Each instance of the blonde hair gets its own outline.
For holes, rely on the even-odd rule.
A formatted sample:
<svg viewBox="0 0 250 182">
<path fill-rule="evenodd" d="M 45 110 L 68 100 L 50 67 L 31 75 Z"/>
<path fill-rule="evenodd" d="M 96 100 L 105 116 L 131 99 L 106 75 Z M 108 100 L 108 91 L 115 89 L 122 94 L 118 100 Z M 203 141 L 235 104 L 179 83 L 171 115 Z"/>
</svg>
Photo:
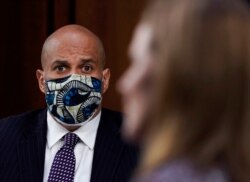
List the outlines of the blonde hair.
<svg viewBox="0 0 250 182">
<path fill-rule="evenodd" d="M 154 0 L 148 7 L 143 17 L 143 21 L 150 22 L 154 29 L 154 36 L 152 40 L 151 51 L 153 55 L 156 68 L 156 84 L 154 92 L 155 102 L 153 109 L 153 120 L 147 135 L 145 151 L 139 169 L 143 171 L 150 171 L 162 165 L 172 159 L 183 157 L 191 158 L 196 163 L 204 166 L 222 164 L 226 166 L 234 181 L 250 181 L 249 173 L 250 169 L 250 116 L 250 36 L 249 11 L 244 3 L 238 0 Z"/>
</svg>

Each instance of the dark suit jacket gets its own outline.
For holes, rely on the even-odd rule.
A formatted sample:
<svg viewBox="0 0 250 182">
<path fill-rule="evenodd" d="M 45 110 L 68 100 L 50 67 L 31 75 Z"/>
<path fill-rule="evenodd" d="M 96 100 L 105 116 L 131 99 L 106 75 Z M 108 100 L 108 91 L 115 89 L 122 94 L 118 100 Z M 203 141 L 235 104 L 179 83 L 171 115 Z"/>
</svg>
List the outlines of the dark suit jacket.
<svg viewBox="0 0 250 182">
<path fill-rule="evenodd" d="M 0 182 L 43 182 L 44 164 L 46 140 L 47 126 L 46 122 L 47 114 L 46 109 L 23 113 L 22 115 L 10 117 L 0 120 Z M 123 182 L 128 181 L 135 166 L 137 161 L 137 149 L 127 144 L 121 139 L 120 132 L 121 120 L 122 118 L 120 113 L 106 109 L 102 109 L 102 115 L 98 129 L 94 152 L 93 163 L 91 177 L 91 182 Z"/>
</svg>

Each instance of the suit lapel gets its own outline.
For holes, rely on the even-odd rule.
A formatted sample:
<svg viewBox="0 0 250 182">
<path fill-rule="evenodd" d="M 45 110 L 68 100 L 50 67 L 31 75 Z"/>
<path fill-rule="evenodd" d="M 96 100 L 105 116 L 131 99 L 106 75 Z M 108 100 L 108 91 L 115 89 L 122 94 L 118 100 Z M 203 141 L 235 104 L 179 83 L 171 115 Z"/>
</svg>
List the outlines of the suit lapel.
<svg viewBox="0 0 250 182">
<path fill-rule="evenodd" d="M 46 137 L 47 126 L 46 123 L 46 110 L 44 110 L 37 115 L 37 117 L 32 118 L 28 118 L 29 122 L 33 123 L 35 124 L 31 124 L 29 128 L 23 133 L 23 137 L 19 144 L 18 151 L 18 158 L 19 166 L 22 182 L 32 181 L 41 182 L 42 182 L 43 178 L 44 164 L 45 155 Z"/>
<path fill-rule="evenodd" d="M 121 141 L 119 133 L 119 128 L 115 125 L 113 124 L 117 121 L 112 121 L 113 119 L 108 115 L 107 111 L 103 110 L 100 122 L 98 129 L 96 141 L 94 151 L 93 163 L 92 167 L 91 182 L 111 182 L 116 169 L 119 163 L 119 160 L 121 156 L 124 149 L 124 146 Z"/>
</svg>

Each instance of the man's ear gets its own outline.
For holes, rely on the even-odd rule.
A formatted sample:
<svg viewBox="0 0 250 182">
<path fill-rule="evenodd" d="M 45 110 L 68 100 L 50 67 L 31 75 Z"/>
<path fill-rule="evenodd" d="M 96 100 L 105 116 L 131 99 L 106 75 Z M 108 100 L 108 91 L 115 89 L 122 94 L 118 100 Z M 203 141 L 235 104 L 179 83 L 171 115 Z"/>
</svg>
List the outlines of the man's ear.
<svg viewBox="0 0 250 182">
<path fill-rule="evenodd" d="M 102 79 L 103 83 L 102 94 L 106 92 L 109 86 L 110 74 L 110 69 L 107 68 L 103 70 L 103 81 Z"/>
<path fill-rule="evenodd" d="M 45 93 L 45 86 L 44 71 L 39 69 L 37 70 L 36 71 L 36 75 L 38 82 L 39 87 L 41 91 L 41 92 Z"/>
</svg>

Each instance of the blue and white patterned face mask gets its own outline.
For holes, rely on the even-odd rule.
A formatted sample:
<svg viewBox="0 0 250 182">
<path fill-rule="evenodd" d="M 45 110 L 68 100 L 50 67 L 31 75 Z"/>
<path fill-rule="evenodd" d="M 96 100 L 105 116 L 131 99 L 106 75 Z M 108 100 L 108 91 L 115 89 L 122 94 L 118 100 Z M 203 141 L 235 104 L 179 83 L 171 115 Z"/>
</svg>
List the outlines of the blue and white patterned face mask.
<svg viewBox="0 0 250 182">
<path fill-rule="evenodd" d="M 72 74 L 72 75 L 62 78 L 50 80 L 46 80 L 46 96 L 45 96 L 48 109 L 52 115 L 56 118 L 57 121 L 65 125 L 70 126 L 80 126 L 92 118 L 92 117 L 96 112 L 101 102 L 102 98 L 101 94 L 102 86 L 102 81 L 96 78 L 89 76 L 84 75 Z"/>
</svg>

